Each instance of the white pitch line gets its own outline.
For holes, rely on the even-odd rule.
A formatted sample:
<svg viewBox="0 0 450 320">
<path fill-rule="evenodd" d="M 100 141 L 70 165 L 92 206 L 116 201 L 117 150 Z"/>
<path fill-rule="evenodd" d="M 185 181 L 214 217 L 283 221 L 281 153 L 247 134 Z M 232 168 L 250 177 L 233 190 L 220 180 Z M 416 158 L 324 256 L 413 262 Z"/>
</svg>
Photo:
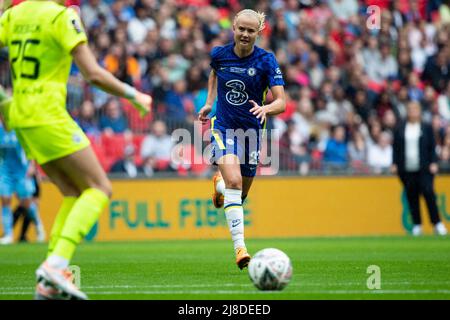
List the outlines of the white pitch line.
<svg viewBox="0 0 450 320">
<path fill-rule="evenodd" d="M 186 290 L 166 291 L 155 290 L 151 291 L 146 290 L 138 291 L 131 292 L 111 291 L 86 291 L 86 293 L 94 295 L 137 295 L 141 294 L 148 295 L 163 295 L 186 294 L 196 295 L 213 294 L 223 294 L 227 295 L 240 294 L 258 295 L 271 294 L 277 294 L 281 292 L 277 291 L 253 291 L 229 290 L 198 290 L 190 291 Z M 357 294 L 368 295 L 391 294 L 450 294 L 450 290 L 444 290 L 442 290 L 328 290 L 306 291 L 288 291 L 289 294 L 296 294 L 309 295 L 313 294 L 330 295 L 340 295 Z M 32 295 L 29 290 L 25 292 L 21 291 L 17 291 L 15 292 L 0 292 L 0 295 Z"/>
<path fill-rule="evenodd" d="M 244 284 L 240 283 L 222 283 L 220 284 L 170 284 L 140 285 L 106 285 L 86 286 L 82 286 L 82 289 L 136 289 L 159 288 L 212 288 L 235 287 L 254 287 L 251 283 Z M 303 287 L 301 288 L 318 287 L 327 288 L 334 287 L 365 286 L 365 281 L 357 282 L 337 282 L 323 283 L 303 282 L 301 280 L 295 283 L 290 283 L 288 287 Z M 383 286 L 410 285 L 430 285 L 434 284 L 439 285 L 450 284 L 450 281 L 421 282 L 407 281 L 383 281 Z M 7 290 L 13 291 L 34 290 L 34 285 L 29 287 L 0 287 L 0 292 Z"/>
</svg>

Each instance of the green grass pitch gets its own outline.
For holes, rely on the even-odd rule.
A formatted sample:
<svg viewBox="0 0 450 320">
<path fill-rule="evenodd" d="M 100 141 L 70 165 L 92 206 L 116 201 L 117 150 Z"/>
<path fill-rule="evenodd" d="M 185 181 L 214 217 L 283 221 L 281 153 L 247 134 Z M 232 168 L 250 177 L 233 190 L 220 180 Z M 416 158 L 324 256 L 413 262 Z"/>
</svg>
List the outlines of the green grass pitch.
<svg viewBox="0 0 450 320">
<path fill-rule="evenodd" d="M 246 239 L 251 254 L 263 248 L 274 247 L 285 251 L 291 258 L 294 270 L 292 281 L 282 292 L 260 292 L 250 282 L 247 270 L 241 271 L 235 266 L 231 240 L 161 241 L 106 243 L 84 243 L 79 247 L 72 264 L 81 267 L 81 288 L 93 299 L 258 299 L 450 299 L 450 237 L 427 236 L 419 238 L 404 237 L 319 238 L 273 239 Z M 34 287 L 34 271 L 46 253 L 46 245 L 17 244 L 0 248 L 0 299 L 32 299 Z M 378 265 L 381 271 L 381 290 L 371 290 L 367 288 L 367 279 L 372 275 L 366 272 L 369 265 Z"/>
</svg>

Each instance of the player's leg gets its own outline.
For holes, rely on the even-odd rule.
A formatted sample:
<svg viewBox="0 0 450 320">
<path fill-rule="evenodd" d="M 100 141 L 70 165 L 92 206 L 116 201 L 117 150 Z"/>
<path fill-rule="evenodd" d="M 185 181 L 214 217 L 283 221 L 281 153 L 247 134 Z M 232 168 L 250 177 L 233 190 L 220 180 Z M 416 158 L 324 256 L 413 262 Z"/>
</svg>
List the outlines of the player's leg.
<svg viewBox="0 0 450 320">
<path fill-rule="evenodd" d="M 11 196 L 6 194 L 6 195 L 1 196 L 2 212 L 3 233 L 4 233 L 2 238 L 0 238 L 0 245 L 5 245 L 12 244 L 13 242 L 13 217 L 11 207 Z"/>
<path fill-rule="evenodd" d="M 224 208 L 225 214 L 233 242 L 236 256 L 236 262 L 239 268 L 242 269 L 247 266 L 250 260 L 250 256 L 247 251 L 244 239 L 244 214 L 242 204 L 242 179 L 240 165 L 238 156 L 233 154 L 226 154 L 217 161 L 217 163 L 225 184 L 224 197 Z"/>
<path fill-rule="evenodd" d="M 213 204 L 216 208 L 220 208 L 223 207 L 224 203 L 225 183 L 223 178 L 220 172 L 220 170 L 218 170 L 213 176 L 212 181 L 213 179 L 213 197 L 212 195 Z"/>
<path fill-rule="evenodd" d="M 434 175 L 427 173 L 422 173 L 420 179 L 420 186 L 421 192 L 425 199 L 428 210 L 430 221 L 433 224 L 435 233 L 439 235 L 447 235 L 447 230 L 445 226 L 441 221 L 439 214 L 439 210 L 437 206 L 437 202 L 436 195 L 434 188 Z"/>
<path fill-rule="evenodd" d="M 28 220 L 32 222 L 35 226 L 36 230 L 37 242 L 41 243 L 45 241 L 45 232 L 44 227 L 39 214 L 38 208 L 36 204 L 31 197 L 26 197 L 28 198 L 23 198 L 21 201 L 23 206 L 26 208 L 27 212 L 27 216 Z M 24 220 L 24 224 L 25 226 L 25 222 Z"/>
<path fill-rule="evenodd" d="M 0 193 L 2 209 L 3 236 L 0 240 L 0 244 L 4 244 L 5 245 L 13 243 L 13 217 L 11 207 L 11 203 L 14 185 L 11 176 L 7 167 L 2 165 L 0 168 Z M 4 160 L 2 164 L 5 164 Z"/>
<path fill-rule="evenodd" d="M 422 234 L 422 225 L 420 209 L 420 180 L 418 179 L 419 175 L 415 173 L 407 173 L 403 178 L 402 176 L 402 181 L 404 185 L 410 211 L 413 223 L 413 228 L 412 233 L 414 236 L 418 236 Z"/>
<path fill-rule="evenodd" d="M 37 241 L 41 242 L 45 241 L 45 233 L 44 228 L 39 215 L 38 209 L 32 198 L 36 188 L 35 189 L 34 181 L 29 177 L 28 177 L 26 171 L 16 178 L 16 193 L 19 199 L 22 206 L 26 209 L 27 213 L 27 217 L 34 223 L 36 227 Z"/>
<path fill-rule="evenodd" d="M 242 191 L 242 203 L 243 205 L 247 197 L 253 182 L 254 178 L 255 177 L 251 177 L 243 176 L 242 179 L 242 186 L 243 184 Z"/>
<path fill-rule="evenodd" d="M 213 203 L 216 208 L 222 208 L 224 201 L 224 195 L 226 187 L 225 182 L 221 173 L 219 169 L 213 176 Z M 249 172 L 250 176 L 246 176 L 242 175 L 242 204 L 247 197 L 252 184 L 254 178 L 253 173 Z M 241 173 L 242 171 L 242 167 L 244 167 L 244 172 L 248 166 L 241 166 Z"/>
<path fill-rule="evenodd" d="M 38 269 L 36 273 L 38 279 L 37 298 L 40 298 L 39 284 L 47 282 L 71 297 L 79 299 L 87 299 L 86 295 L 74 286 L 67 271 L 67 267 L 77 245 L 94 224 L 108 201 L 110 193 L 110 185 L 90 146 L 89 140 L 78 125 L 72 120 L 67 120 L 64 124 L 50 125 L 16 130 L 17 135 L 25 151 L 40 164 L 42 168 L 48 176 L 58 187 L 64 195 L 64 200 L 52 231 L 52 240 L 49 245 L 49 254 L 46 260 Z"/>
<path fill-rule="evenodd" d="M 56 185 L 63 195 L 63 200 L 57 213 L 50 233 L 47 255 L 47 259 L 53 251 L 59 238 L 68 215 L 81 192 L 77 188 L 61 170 L 48 166 L 42 165 L 43 170 L 51 181 Z M 71 274 L 66 270 L 51 269 L 43 263 L 36 272 L 37 278 L 37 282 L 35 294 L 35 299 L 40 300 L 55 300 L 68 299 L 71 297 L 66 292 L 55 286 L 54 281 L 48 281 L 53 279 L 59 282 L 71 281 Z"/>
<path fill-rule="evenodd" d="M 27 234 L 31 221 L 29 217 L 28 218 L 28 213 L 26 209 L 21 205 L 19 205 L 15 210 L 13 214 L 14 215 L 15 223 L 17 218 L 17 223 L 20 218 L 22 218 L 22 223 L 20 231 L 19 241 L 22 242 L 27 242 Z"/>
<path fill-rule="evenodd" d="M 75 201 L 61 229 L 60 233 L 55 242 L 54 248 L 49 254 L 46 260 L 37 271 L 37 275 L 43 277 L 63 291 L 79 299 L 87 299 L 86 295 L 79 291 L 69 280 L 67 276 L 66 270 L 78 244 L 91 229 L 108 202 L 111 195 L 111 185 L 90 146 L 69 155 L 56 160 L 50 161 L 42 166 L 43 170 L 51 176 L 55 171 L 69 183 L 81 191 L 80 195 Z"/>
<path fill-rule="evenodd" d="M 65 157 L 47 163 L 42 166 L 45 172 L 49 173 L 53 170 L 61 171 L 71 184 L 75 185 L 77 189 L 81 191 L 80 195 L 76 200 L 67 217 L 60 234 L 56 242 L 54 250 L 49 254 L 49 259 L 59 266 L 65 268 L 72 257 L 76 247 L 90 230 L 107 204 L 111 193 L 111 185 L 105 173 L 90 146 Z"/>
<path fill-rule="evenodd" d="M 19 204 L 15 209 L 13 212 L 13 226 L 15 227 L 18 222 L 22 219 L 22 224 L 21 233 L 19 237 L 19 241 L 22 242 L 27 242 L 26 235 L 23 231 L 23 226 L 25 225 L 26 221 L 26 217 L 27 211 Z"/>
<path fill-rule="evenodd" d="M 62 171 L 57 168 L 50 165 L 45 165 L 45 164 L 41 166 L 44 171 L 48 177 L 58 188 L 63 195 L 63 200 L 57 213 L 50 232 L 48 246 L 47 257 L 52 253 L 54 249 L 68 215 L 80 194 L 79 190 Z"/>
</svg>

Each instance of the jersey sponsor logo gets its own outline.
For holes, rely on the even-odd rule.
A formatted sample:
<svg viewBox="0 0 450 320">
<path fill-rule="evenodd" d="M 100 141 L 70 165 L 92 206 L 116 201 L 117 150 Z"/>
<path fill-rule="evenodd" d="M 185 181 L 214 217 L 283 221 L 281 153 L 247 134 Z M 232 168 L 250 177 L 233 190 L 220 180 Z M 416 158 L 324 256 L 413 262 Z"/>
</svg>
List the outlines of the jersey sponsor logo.
<svg viewBox="0 0 450 320">
<path fill-rule="evenodd" d="M 248 101 L 248 95 L 245 91 L 246 87 L 244 83 L 242 81 L 234 79 L 235 80 L 231 80 L 226 83 L 226 87 L 231 88 L 231 90 L 226 93 L 226 98 L 227 102 L 233 105 L 237 106 L 242 105 Z"/>
<path fill-rule="evenodd" d="M 247 70 L 247 74 L 250 76 L 255 76 L 256 74 L 256 69 L 254 68 L 250 68 Z"/>
<path fill-rule="evenodd" d="M 279 67 L 275 69 L 276 76 L 275 74 L 274 79 L 283 79 L 282 72 L 280 68 Z"/>
<path fill-rule="evenodd" d="M 248 70 L 244 68 L 234 67 L 230 67 L 230 72 L 234 73 L 243 74 Z"/>
</svg>

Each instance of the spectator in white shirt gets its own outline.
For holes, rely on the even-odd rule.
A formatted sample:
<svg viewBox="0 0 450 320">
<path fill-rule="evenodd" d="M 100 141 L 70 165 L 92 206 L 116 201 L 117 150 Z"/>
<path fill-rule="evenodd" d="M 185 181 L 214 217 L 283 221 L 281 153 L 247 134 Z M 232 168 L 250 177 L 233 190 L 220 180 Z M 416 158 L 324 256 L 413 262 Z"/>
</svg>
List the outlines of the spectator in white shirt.
<svg viewBox="0 0 450 320">
<path fill-rule="evenodd" d="M 142 6 L 138 6 L 136 12 L 136 17 L 132 18 L 128 24 L 127 31 L 129 37 L 132 42 L 136 44 L 141 44 L 145 39 L 147 35 L 148 31 L 152 30 L 156 28 L 156 23 L 153 19 L 148 16 L 146 8 Z"/>
<path fill-rule="evenodd" d="M 384 171 L 389 169 L 392 164 L 392 157 L 393 151 L 391 143 L 391 138 L 390 134 L 386 132 L 382 132 L 379 137 L 377 143 L 369 146 L 368 151 L 368 164 L 376 173 L 380 173 Z"/>
<path fill-rule="evenodd" d="M 355 0 L 329 0 L 328 3 L 335 17 L 336 17 L 340 20 L 346 21 L 352 16 L 356 15 L 358 12 L 358 2 Z"/>
<path fill-rule="evenodd" d="M 444 119 L 449 122 L 450 122 L 450 81 L 447 85 L 446 91 L 439 95 L 437 102 L 438 106 L 439 115 Z"/>
<path fill-rule="evenodd" d="M 145 174 L 149 176 L 153 175 L 153 172 L 158 171 L 173 171 L 171 164 L 171 155 L 173 144 L 171 137 L 167 133 L 166 124 L 162 121 L 156 120 L 153 125 L 152 133 L 143 140 L 141 148 L 141 157 L 144 163 L 143 168 Z"/>
<path fill-rule="evenodd" d="M 420 211 L 420 196 L 423 195 L 428 208 L 430 220 L 434 227 L 436 234 L 441 235 L 447 235 L 447 230 L 440 218 L 436 200 L 436 195 L 434 187 L 434 178 L 438 171 L 438 159 L 436 149 L 436 143 L 432 126 L 422 121 L 421 116 L 421 105 L 417 102 L 409 102 L 407 109 L 407 121 L 398 126 L 394 133 L 393 154 L 393 164 L 391 169 L 393 173 L 397 173 L 403 185 L 408 201 L 409 208 L 413 222 L 412 235 L 417 236 L 422 235 L 422 221 Z"/>
</svg>

